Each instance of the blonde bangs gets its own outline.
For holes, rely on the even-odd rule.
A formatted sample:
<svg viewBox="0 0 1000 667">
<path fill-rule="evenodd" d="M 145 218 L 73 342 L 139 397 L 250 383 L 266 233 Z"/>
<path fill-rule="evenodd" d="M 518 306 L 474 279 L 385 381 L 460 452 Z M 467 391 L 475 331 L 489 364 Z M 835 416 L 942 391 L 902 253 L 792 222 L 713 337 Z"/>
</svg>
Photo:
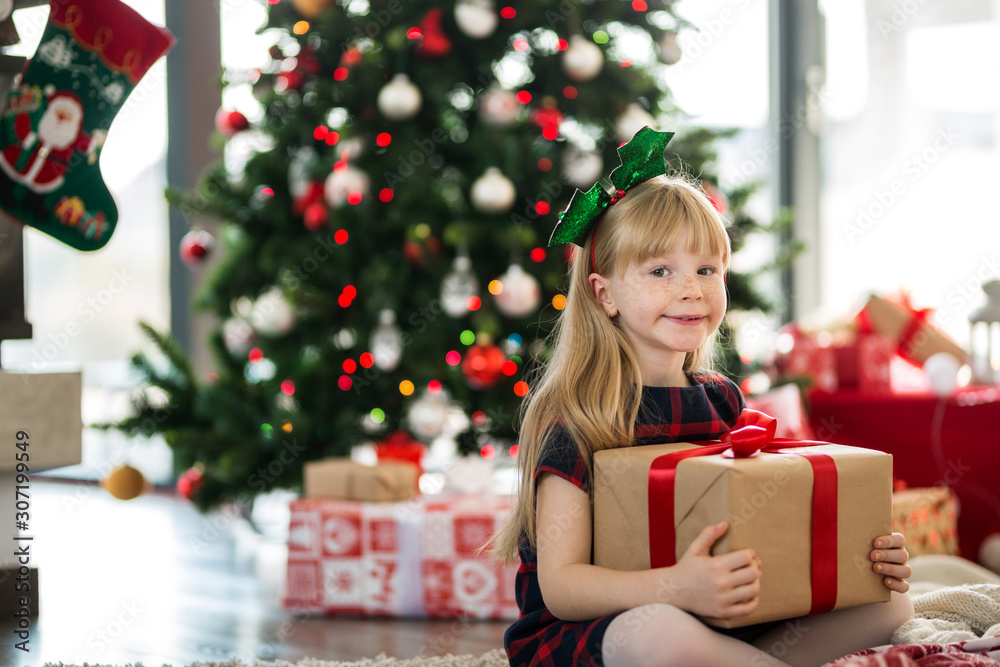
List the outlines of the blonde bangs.
<svg viewBox="0 0 1000 667">
<path fill-rule="evenodd" d="M 657 177 L 634 188 L 618 203 L 609 209 L 598 230 L 597 255 L 599 273 L 608 274 L 668 253 L 681 231 L 688 231 L 688 252 L 721 257 L 724 268 L 729 266 L 731 247 L 724 220 L 701 190 L 683 179 L 675 177 Z"/>
</svg>

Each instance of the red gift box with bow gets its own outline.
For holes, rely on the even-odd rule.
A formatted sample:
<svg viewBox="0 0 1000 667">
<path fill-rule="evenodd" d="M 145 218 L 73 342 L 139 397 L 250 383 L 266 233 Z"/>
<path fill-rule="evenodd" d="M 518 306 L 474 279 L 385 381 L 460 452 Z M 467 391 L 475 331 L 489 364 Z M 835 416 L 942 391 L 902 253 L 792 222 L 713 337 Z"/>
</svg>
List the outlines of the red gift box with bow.
<svg viewBox="0 0 1000 667">
<path fill-rule="evenodd" d="M 705 527 L 727 519 L 731 526 L 712 548 L 715 555 L 752 547 L 762 561 L 760 604 L 752 614 L 734 619 L 702 619 L 713 626 L 731 628 L 889 600 L 890 592 L 873 568 L 869 556 L 875 537 L 891 533 L 892 456 L 878 451 L 823 442 L 775 438 L 776 420 L 755 410 L 744 410 L 737 426 L 720 441 L 652 445 L 603 450 L 594 454 L 594 564 L 623 571 L 672 566 Z M 669 592 L 665 590 L 663 602 L 669 602 Z"/>
</svg>

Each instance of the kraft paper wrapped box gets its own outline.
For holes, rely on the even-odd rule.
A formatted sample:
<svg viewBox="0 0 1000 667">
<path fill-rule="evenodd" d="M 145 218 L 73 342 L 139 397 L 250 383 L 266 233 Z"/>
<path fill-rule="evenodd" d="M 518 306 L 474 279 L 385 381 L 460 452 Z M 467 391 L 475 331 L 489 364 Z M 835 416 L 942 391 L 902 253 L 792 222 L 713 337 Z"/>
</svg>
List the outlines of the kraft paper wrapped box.
<svg viewBox="0 0 1000 667">
<path fill-rule="evenodd" d="M 704 527 L 726 519 L 731 523 L 726 533 L 714 545 L 712 553 L 717 555 L 748 547 L 753 548 L 762 560 L 760 604 L 752 614 L 736 619 L 703 619 L 712 626 L 731 628 L 888 600 L 890 592 L 872 566 L 869 556 L 875 537 L 891 533 L 892 503 L 892 456 L 873 450 L 823 443 L 805 447 L 802 441 L 778 439 L 748 458 L 731 458 L 726 444 L 709 443 L 705 448 L 691 443 L 651 445 L 599 451 L 594 454 L 594 564 L 619 570 L 636 570 L 675 564 Z M 673 496 L 666 495 L 662 475 L 664 461 L 676 460 Z M 658 511 L 673 497 L 673 513 Z M 814 505 L 814 475 L 820 478 Z"/>
<path fill-rule="evenodd" d="M 857 317 L 864 328 L 868 327 L 896 341 L 899 354 L 911 362 L 921 365 L 933 354 L 944 352 L 953 356 L 962 363 L 967 363 L 967 354 L 959 345 L 931 324 L 926 310 L 918 310 L 892 302 L 872 294 Z"/>
<path fill-rule="evenodd" d="M 339 499 L 371 502 L 384 501 L 402 501 L 415 497 L 418 493 L 419 468 L 414 464 L 406 462 L 383 462 L 373 466 L 363 465 L 347 458 L 332 458 L 306 463 L 304 467 L 304 497 L 312 499 Z"/>
</svg>

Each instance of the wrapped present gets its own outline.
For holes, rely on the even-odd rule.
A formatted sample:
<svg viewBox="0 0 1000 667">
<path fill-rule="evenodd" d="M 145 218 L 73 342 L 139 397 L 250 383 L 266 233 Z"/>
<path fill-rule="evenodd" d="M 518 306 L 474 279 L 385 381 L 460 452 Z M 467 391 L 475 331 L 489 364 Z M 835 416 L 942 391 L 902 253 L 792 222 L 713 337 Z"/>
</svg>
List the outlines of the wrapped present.
<svg viewBox="0 0 1000 667">
<path fill-rule="evenodd" d="M 893 531 L 902 533 L 906 538 L 906 549 L 911 557 L 928 554 L 958 555 L 957 512 L 955 494 L 947 487 L 935 487 L 905 489 L 894 492 L 892 499 L 892 517 Z"/>
<path fill-rule="evenodd" d="M 504 566 L 495 558 L 477 553 L 480 548 L 502 524 L 512 507 L 509 497 L 478 495 L 464 495 L 443 501 L 429 500 L 423 507 L 420 537 L 420 560 L 424 615 L 431 617 L 456 618 L 517 618 L 518 611 L 514 597 L 517 566 Z"/>
<path fill-rule="evenodd" d="M 713 546 L 714 555 L 751 547 L 762 560 L 760 604 L 752 614 L 734 619 L 703 619 L 711 625 L 730 628 L 888 600 L 891 592 L 873 570 L 869 555 L 875 538 L 891 531 L 892 457 L 882 452 L 827 443 L 774 438 L 774 419 L 753 410 L 744 410 L 739 427 L 728 434 L 725 442 L 664 444 L 605 450 L 594 454 L 594 564 L 620 570 L 633 570 L 674 565 L 704 527 L 728 519 L 729 529 Z"/>
<path fill-rule="evenodd" d="M 750 395 L 745 398 L 747 407 L 775 417 L 777 425 L 775 436 L 782 437 L 809 440 L 814 438 L 814 433 L 805 410 L 800 389 L 796 383 L 789 383 L 774 388 L 764 394 Z"/>
<path fill-rule="evenodd" d="M 956 342 L 931 325 L 929 309 L 914 309 L 904 296 L 899 304 L 874 295 L 868 299 L 857 319 L 861 330 L 881 333 L 896 342 L 898 355 L 920 366 L 933 354 L 944 352 L 956 357 L 962 363 L 966 363 L 967 354 Z"/>
<path fill-rule="evenodd" d="M 402 503 L 369 503 L 335 500 L 296 500 L 291 503 L 287 567 L 284 605 L 289 611 L 370 616 L 516 619 L 518 611 L 514 597 L 516 565 L 505 566 L 493 557 L 477 553 L 480 546 L 500 525 L 512 506 L 509 497 L 465 496 L 430 501 L 423 497 Z"/>
<path fill-rule="evenodd" d="M 788 378 L 805 377 L 811 379 L 814 388 L 829 392 L 836 391 L 838 384 L 835 356 L 828 342 L 820 340 L 818 336 L 803 333 L 795 329 L 791 332 L 793 343 L 791 349 L 777 359 L 777 369 L 779 376 Z"/>
<path fill-rule="evenodd" d="M 837 388 L 841 390 L 846 389 L 859 389 L 865 391 L 891 391 L 891 362 L 897 351 L 897 345 L 894 340 L 881 334 L 859 333 L 852 341 L 832 345 L 837 377 Z"/>
<path fill-rule="evenodd" d="M 339 499 L 375 502 L 380 501 L 398 501 L 410 499 L 418 494 L 418 482 L 419 470 L 415 464 L 403 462 L 384 462 L 370 467 L 345 458 L 332 458 L 318 461 L 307 462 L 304 467 L 304 494 L 306 498 L 321 499 Z"/>
</svg>

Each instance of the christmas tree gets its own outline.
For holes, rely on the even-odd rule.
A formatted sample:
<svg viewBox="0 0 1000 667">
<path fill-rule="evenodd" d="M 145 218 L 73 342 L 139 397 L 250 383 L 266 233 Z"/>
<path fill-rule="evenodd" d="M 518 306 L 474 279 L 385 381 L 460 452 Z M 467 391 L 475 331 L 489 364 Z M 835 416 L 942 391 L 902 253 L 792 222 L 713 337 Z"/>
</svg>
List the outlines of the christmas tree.
<svg viewBox="0 0 1000 667">
<path fill-rule="evenodd" d="M 430 440 L 442 432 L 449 406 L 460 406 L 469 426 L 456 437 L 461 453 L 487 453 L 516 444 L 516 415 L 536 362 L 545 360 L 545 337 L 563 304 L 569 246 L 546 247 L 552 228 L 576 188 L 588 188 L 619 164 L 617 148 L 645 125 L 678 132 L 665 157 L 699 177 L 716 205 L 731 220 L 735 250 L 745 235 L 764 228 L 743 211 L 754 185 L 722 193 L 713 179 L 715 131 L 686 127 L 663 84 L 663 70 L 678 59 L 676 32 L 686 27 L 667 1 L 542 1 L 495 7 L 492 1 L 271 0 L 266 28 L 278 36 L 265 72 L 227 72 L 227 81 L 253 81 L 264 119 L 251 125 L 240 112 L 220 111 L 220 131 L 228 137 L 252 135 L 258 149 L 240 166 L 219 164 L 206 173 L 197 192 L 173 193 L 174 204 L 224 222 L 222 261 L 194 305 L 214 312 L 222 323 L 210 340 L 220 368 L 211 378 L 199 377 L 171 337 L 144 327 L 169 362 L 165 366 L 140 353 L 133 360 L 150 385 L 136 397 L 134 415 L 114 426 L 130 434 L 163 434 L 181 470 L 195 465 L 193 498 L 202 508 L 276 487 L 298 487 L 304 461 L 346 454 L 361 441 Z M 732 308 L 768 308 L 749 275 L 731 274 L 728 281 Z M 181 249 L 193 260 L 211 245 L 203 230 L 191 230 Z M 735 355 L 727 355 L 727 371 L 737 377 L 743 372 Z"/>
</svg>

